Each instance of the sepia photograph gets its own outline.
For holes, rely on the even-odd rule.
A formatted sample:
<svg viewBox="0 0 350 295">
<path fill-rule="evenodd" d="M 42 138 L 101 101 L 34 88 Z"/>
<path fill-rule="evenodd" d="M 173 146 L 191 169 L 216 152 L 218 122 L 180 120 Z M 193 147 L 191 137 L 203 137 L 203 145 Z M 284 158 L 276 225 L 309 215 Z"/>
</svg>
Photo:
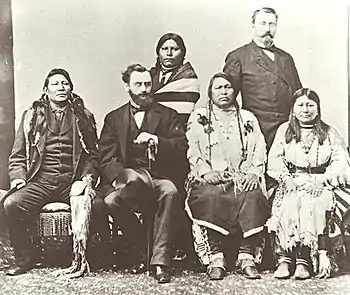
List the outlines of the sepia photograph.
<svg viewBox="0 0 350 295">
<path fill-rule="evenodd" d="M 350 5 L 349 1 L 207 0 L 160 1 L 156 0 L 59 0 L 2 0 L 0 4 L 0 218 L 0 294 L 38 294 L 204 294 L 350 294 Z"/>
</svg>

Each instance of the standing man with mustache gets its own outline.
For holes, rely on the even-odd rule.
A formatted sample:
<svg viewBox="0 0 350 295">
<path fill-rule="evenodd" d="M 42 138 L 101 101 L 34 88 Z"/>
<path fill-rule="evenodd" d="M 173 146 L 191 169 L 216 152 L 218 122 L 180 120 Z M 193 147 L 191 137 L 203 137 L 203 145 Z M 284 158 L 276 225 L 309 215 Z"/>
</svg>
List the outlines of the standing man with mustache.
<svg viewBox="0 0 350 295">
<path fill-rule="evenodd" d="M 174 181 L 178 172 L 177 165 L 186 159 L 187 143 L 177 112 L 156 102 L 151 94 L 152 84 L 150 72 L 140 64 L 129 65 L 122 75 L 122 79 L 130 98 L 129 102 L 107 114 L 101 134 L 100 141 L 102 180 L 102 189 L 105 195 L 104 199 L 107 209 L 121 229 L 128 240 L 136 247 L 136 251 L 142 249 L 140 243 L 144 234 L 139 221 L 134 213 L 136 210 L 148 216 L 154 216 L 153 251 L 150 263 L 154 268 L 155 277 L 159 283 L 168 283 L 170 278 L 167 268 L 170 264 L 174 230 L 177 224 L 178 213 L 184 206 Z M 131 273 L 139 273 L 145 271 L 145 260 L 131 268 Z"/>
<path fill-rule="evenodd" d="M 275 136 L 276 131 L 280 124 L 287 121 L 291 107 L 291 101 L 293 93 L 302 87 L 293 59 L 288 53 L 279 48 L 274 45 L 274 37 L 276 32 L 278 17 L 274 9 L 265 7 L 255 11 L 252 17 L 253 39 L 250 43 L 243 46 L 229 53 L 225 60 L 225 65 L 223 71 L 231 75 L 235 84 L 235 88 L 241 92 L 242 100 L 242 108 L 252 112 L 257 117 L 267 145 L 267 151 L 269 151 Z"/>
</svg>

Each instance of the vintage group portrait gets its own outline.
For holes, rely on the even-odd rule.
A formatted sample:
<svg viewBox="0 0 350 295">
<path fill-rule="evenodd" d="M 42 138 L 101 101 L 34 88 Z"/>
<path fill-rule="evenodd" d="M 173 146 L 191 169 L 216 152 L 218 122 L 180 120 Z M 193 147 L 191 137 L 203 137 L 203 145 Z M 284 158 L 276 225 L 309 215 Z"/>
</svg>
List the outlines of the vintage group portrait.
<svg viewBox="0 0 350 295">
<path fill-rule="evenodd" d="M 26 294 L 25 285 L 30 284 L 32 294 L 47 290 L 69 294 L 220 294 L 228 293 L 271 294 L 306 293 L 313 289 L 316 294 L 345 294 L 349 277 L 350 255 L 349 58 L 349 6 L 347 2 L 259 1 L 200 0 L 167 2 L 154 0 L 106 1 L 35 1 L 7 0 L 0 3 L 1 38 L 0 60 L 0 273 L 4 294 Z M 57 282 L 69 282 L 72 289 L 67 288 Z"/>
</svg>

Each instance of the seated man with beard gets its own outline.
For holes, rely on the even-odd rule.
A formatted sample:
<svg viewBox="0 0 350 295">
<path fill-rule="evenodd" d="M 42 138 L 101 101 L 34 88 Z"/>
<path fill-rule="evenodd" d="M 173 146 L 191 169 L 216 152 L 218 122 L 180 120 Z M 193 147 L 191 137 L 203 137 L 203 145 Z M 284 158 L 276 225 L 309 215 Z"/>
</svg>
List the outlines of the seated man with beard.
<svg viewBox="0 0 350 295">
<path fill-rule="evenodd" d="M 141 224 L 134 213 L 136 210 L 146 216 L 154 216 L 153 247 L 150 264 L 154 267 L 155 277 L 159 283 L 167 283 L 171 280 L 166 268 L 170 263 L 170 255 L 174 230 L 177 223 L 176 217 L 183 206 L 178 190 L 174 183 L 178 173 L 177 164 L 183 162 L 186 157 L 187 143 L 177 112 L 154 101 L 151 95 L 152 82 L 149 70 L 138 64 L 129 65 L 122 75 L 122 79 L 130 96 L 129 102 L 106 115 L 100 141 L 102 177 L 102 187 L 105 196 L 104 200 L 108 211 L 119 226 L 128 240 L 139 249 L 142 232 Z M 135 273 L 146 270 L 143 263 L 134 267 Z M 148 152 L 152 146 L 152 158 Z"/>
</svg>

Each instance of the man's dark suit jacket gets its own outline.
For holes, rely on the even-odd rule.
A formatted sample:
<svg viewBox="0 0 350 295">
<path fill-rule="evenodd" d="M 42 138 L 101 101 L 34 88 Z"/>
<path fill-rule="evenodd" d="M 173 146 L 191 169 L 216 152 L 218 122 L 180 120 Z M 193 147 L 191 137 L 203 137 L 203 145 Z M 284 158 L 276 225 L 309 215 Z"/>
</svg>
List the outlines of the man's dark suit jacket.
<svg viewBox="0 0 350 295">
<path fill-rule="evenodd" d="M 9 170 L 10 180 L 19 179 L 23 179 L 30 182 L 37 174 L 42 164 L 43 155 L 45 150 L 48 128 L 48 123 L 46 117 L 43 125 L 37 146 L 33 146 L 25 134 L 25 130 L 29 128 L 28 125 L 27 111 L 25 111 L 20 124 L 9 160 Z M 90 149 L 89 154 L 85 152 L 79 139 L 79 134 L 76 119 L 74 115 L 71 123 L 73 130 L 73 167 L 74 173 L 72 181 L 78 180 L 82 177 L 90 173 L 96 181 L 99 175 L 99 152 L 96 145 L 97 141 L 97 135 L 95 130 L 85 136 L 86 144 Z M 69 128 L 68 124 L 65 120 L 62 129 L 66 129 Z M 90 116 L 91 121 L 94 121 L 92 113 Z"/>
<path fill-rule="evenodd" d="M 278 127 L 283 122 L 288 120 L 291 104 L 292 96 L 294 92 L 302 87 L 293 59 L 288 53 L 274 46 L 275 58 L 273 62 L 253 41 L 229 53 L 225 60 L 225 65 L 223 71 L 231 75 L 233 79 L 235 88 L 241 92 L 243 108 L 252 112 L 258 119 L 263 133 L 267 142 L 268 148 L 271 145 Z"/>
<path fill-rule="evenodd" d="M 180 123 L 177 112 L 170 108 L 163 106 L 158 103 L 154 103 L 146 112 L 144 118 L 147 122 L 148 129 L 147 132 L 158 136 L 158 150 L 155 161 L 152 165 L 152 174 L 162 178 L 167 178 L 174 182 L 176 185 L 180 185 L 186 175 L 186 171 L 182 165 L 186 156 L 188 145 L 185 136 L 183 128 Z M 106 195 L 113 190 L 111 185 L 121 171 L 127 167 L 127 142 L 131 112 L 129 103 L 128 103 L 106 115 L 103 128 L 101 132 L 100 141 L 102 180 L 102 189 Z"/>
</svg>

